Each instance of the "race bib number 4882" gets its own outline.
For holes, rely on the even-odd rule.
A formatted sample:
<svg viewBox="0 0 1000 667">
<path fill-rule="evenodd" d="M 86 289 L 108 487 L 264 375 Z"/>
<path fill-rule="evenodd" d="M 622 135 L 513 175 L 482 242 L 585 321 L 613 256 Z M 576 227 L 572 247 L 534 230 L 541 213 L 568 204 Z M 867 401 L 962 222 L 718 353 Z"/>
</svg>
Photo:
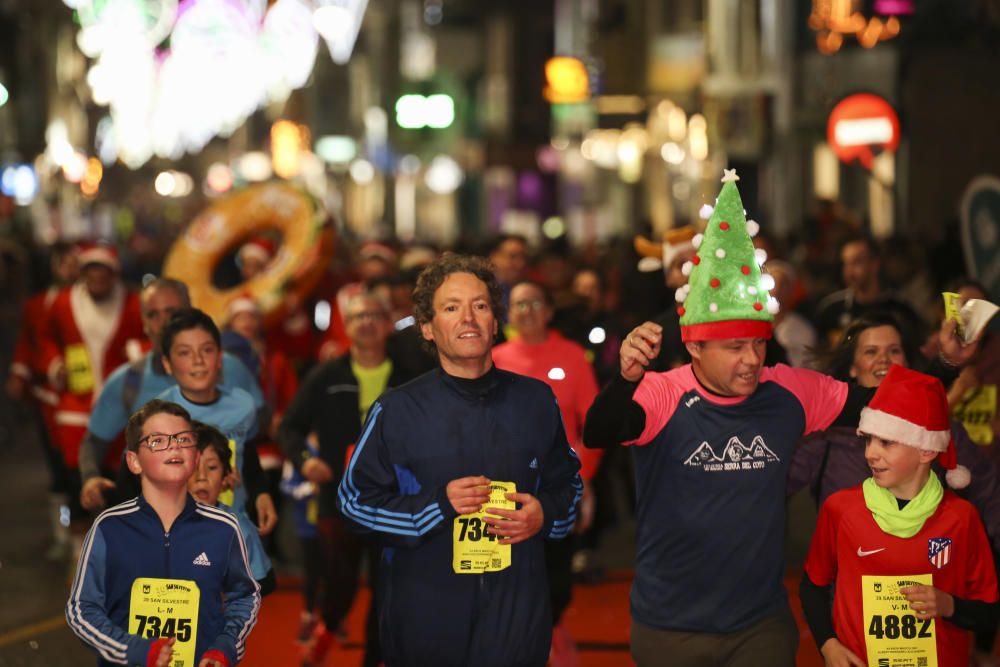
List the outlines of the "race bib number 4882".
<svg viewBox="0 0 1000 667">
<path fill-rule="evenodd" d="M 932 574 L 898 576 L 862 576 L 862 595 L 868 665 L 882 667 L 938 667 L 934 619 L 921 619 L 916 616 L 900 589 L 914 584 L 933 585 Z"/>
<path fill-rule="evenodd" d="M 188 580 L 148 578 L 138 578 L 133 582 L 130 603 L 128 632 L 149 639 L 175 637 L 171 667 L 196 667 L 195 650 L 200 593 L 196 582 Z"/>
</svg>

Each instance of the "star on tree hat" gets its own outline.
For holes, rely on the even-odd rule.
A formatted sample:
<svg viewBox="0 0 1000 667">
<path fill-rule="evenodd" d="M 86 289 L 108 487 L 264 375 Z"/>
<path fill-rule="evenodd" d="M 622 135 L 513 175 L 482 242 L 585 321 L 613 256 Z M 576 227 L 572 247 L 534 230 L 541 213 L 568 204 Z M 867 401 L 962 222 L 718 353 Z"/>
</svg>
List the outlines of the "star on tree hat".
<svg viewBox="0 0 1000 667">
<path fill-rule="evenodd" d="M 736 182 L 739 178 L 733 169 L 727 169 L 722 179 L 723 185 L 703 235 L 696 235 L 693 242 L 698 252 L 682 269 L 689 277 L 688 284 L 677 290 L 682 340 L 686 342 L 738 338 L 771 338 L 774 314 L 777 310 L 777 301 L 770 297 L 762 282 L 761 268 L 751 238 L 760 229 L 756 222 L 747 220 Z"/>
<path fill-rule="evenodd" d="M 971 472 L 965 467 L 957 464 L 955 445 L 951 433 L 947 398 L 943 385 L 938 379 L 898 365 L 892 365 L 868 406 L 862 409 L 858 429 L 859 434 L 875 436 L 887 441 L 898 442 L 921 450 L 939 452 L 938 461 L 946 471 L 946 480 L 952 488 L 959 489 L 969 485 Z"/>
</svg>

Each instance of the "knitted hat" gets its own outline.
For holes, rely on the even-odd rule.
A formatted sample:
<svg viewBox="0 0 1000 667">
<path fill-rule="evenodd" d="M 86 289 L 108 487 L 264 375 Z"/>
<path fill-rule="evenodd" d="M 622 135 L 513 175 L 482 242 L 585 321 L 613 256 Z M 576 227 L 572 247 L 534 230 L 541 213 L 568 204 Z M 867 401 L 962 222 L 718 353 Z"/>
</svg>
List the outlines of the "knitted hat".
<svg viewBox="0 0 1000 667">
<path fill-rule="evenodd" d="M 689 277 L 688 284 L 677 290 L 682 340 L 686 342 L 738 338 L 771 338 L 774 314 L 777 310 L 777 303 L 762 285 L 761 269 L 751 239 L 760 228 L 755 221 L 747 221 L 736 182 L 739 178 L 733 169 L 727 169 L 722 180 L 723 186 L 703 235 L 696 235 L 692 241 L 698 252 L 682 269 Z"/>
<path fill-rule="evenodd" d="M 695 229 L 689 225 L 671 229 L 664 233 L 662 243 L 657 243 L 642 236 L 636 236 L 634 240 L 634 246 L 640 257 L 637 269 L 642 272 L 650 272 L 660 270 L 668 270 L 676 257 L 681 253 L 694 248 L 692 239 L 695 235 Z"/>
<path fill-rule="evenodd" d="M 938 379 L 898 365 L 892 365 L 868 406 L 862 410 L 858 430 L 859 434 L 873 435 L 887 441 L 898 442 L 921 450 L 939 452 L 938 461 L 947 472 L 946 477 L 949 486 L 959 489 L 969 485 L 970 471 L 963 466 L 957 465 L 955 445 L 951 435 L 948 402 L 944 387 Z"/>
<path fill-rule="evenodd" d="M 90 264 L 96 264 L 105 266 L 116 272 L 120 271 L 120 262 L 117 251 L 114 247 L 103 243 L 88 242 L 80 244 L 78 258 L 80 266 L 84 267 Z"/>
</svg>

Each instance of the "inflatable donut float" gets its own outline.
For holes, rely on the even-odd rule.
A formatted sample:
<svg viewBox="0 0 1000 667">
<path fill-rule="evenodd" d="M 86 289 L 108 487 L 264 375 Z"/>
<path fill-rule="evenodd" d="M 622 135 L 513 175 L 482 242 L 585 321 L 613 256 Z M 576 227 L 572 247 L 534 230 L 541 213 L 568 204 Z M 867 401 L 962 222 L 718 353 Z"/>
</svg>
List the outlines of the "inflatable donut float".
<svg viewBox="0 0 1000 667">
<path fill-rule="evenodd" d="M 291 185 L 275 182 L 249 187 L 216 202 L 197 216 L 172 246 L 164 264 L 163 275 L 183 281 L 189 288 L 192 305 L 205 311 L 218 323 L 223 323 L 230 302 L 240 297 L 253 296 L 268 324 L 278 321 L 285 315 L 289 301 L 301 304 L 321 278 L 333 253 L 334 235 L 331 221 L 306 193 Z M 262 272 L 245 282 L 228 289 L 220 289 L 214 285 L 213 276 L 217 263 L 251 237 L 272 230 L 282 234 L 278 251 Z"/>
</svg>

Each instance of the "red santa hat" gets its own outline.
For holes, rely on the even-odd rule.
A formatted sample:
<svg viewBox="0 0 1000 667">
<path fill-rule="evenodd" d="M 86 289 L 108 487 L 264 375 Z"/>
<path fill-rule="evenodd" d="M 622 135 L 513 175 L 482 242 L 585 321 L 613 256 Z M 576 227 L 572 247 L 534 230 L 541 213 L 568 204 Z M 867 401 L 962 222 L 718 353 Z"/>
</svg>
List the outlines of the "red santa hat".
<svg viewBox="0 0 1000 667">
<path fill-rule="evenodd" d="M 80 243 L 78 258 L 80 266 L 84 267 L 90 264 L 97 264 L 105 266 L 116 272 L 120 271 L 120 262 L 117 251 L 114 247 L 104 243 L 90 242 Z"/>
<path fill-rule="evenodd" d="M 226 309 L 226 317 L 225 321 L 228 323 L 238 314 L 246 312 L 260 314 L 260 308 L 256 300 L 248 294 L 244 294 L 229 302 Z"/>
<path fill-rule="evenodd" d="M 957 464 L 955 445 L 951 435 L 948 402 L 944 387 L 938 379 L 898 365 L 892 365 L 868 406 L 862 410 L 858 430 L 859 434 L 873 435 L 887 441 L 898 442 L 921 450 L 939 452 L 938 461 L 947 472 L 946 477 L 949 486 L 956 489 L 964 488 L 969 484 L 971 477 L 968 469 Z"/>
<path fill-rule="evenodd" d="M 255 238 L 249 240 L 241 246 L 238 252 L 238 256 L 241 261 L 249 259 L 257 259 L 262 262 L 266 263 L 274 256 L 275 250 L 275 246 L 273 242 L 268 239 L 262 238 Z"/>
</svg>

